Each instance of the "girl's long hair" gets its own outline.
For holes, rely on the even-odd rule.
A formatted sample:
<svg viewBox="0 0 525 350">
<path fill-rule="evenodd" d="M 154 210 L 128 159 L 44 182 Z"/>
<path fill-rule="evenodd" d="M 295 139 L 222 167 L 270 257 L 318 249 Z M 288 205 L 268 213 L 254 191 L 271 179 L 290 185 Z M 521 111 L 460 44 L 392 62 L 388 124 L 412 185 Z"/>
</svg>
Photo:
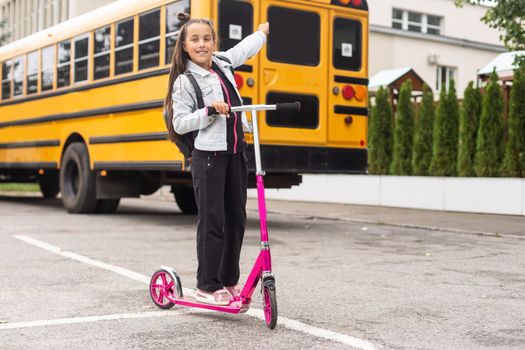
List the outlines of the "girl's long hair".
<svg viewBox="0 0 525 350">
<path fill-rule="evenodd" d="M 177 141 L 181 136 L 175 132 L 172 119 L 173 115 L 172 96 L 174 83 L 178 76 L 185 73 L 187 67 L 186 64 L 188 59 L 190 58 L 188 54 L 184 49 L 184 45 L 183 44 L 186 38 L 187 32 L 187 28 L 194 23 L 202 23 L 210 26 L 214 43 L 217 43 L 216 33 L 212 21 L 208 19 L 191 19 L 188 13 L 179 13 L 178 16 L 179 21 L 183 24 L 180 29 L 172 57 L 171 66 L 168 83 L 167 93 L 164 102 L 164 109 L 163 113 L 166 126 L 168 130 L 168 138 L 173 142 Z"/>
</svg>

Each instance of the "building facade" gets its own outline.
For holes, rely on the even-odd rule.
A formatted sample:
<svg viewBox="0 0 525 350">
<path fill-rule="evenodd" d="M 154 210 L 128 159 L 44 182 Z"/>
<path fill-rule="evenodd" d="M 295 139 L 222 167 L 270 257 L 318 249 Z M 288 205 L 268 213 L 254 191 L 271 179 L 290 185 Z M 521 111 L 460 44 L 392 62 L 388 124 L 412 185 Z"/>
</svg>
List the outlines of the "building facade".
<svg viewBox="0 0 525 350">
<path fill-rule="evenodd" d="M 443 84 L 447 85 L 451 78 L 455 80 L 459 98 L 463 96 L 463 92 L 469 81 L 477 81 L 477 71 L 501 53 L 506 51 L 499 38 L 500 32 L 487 26 L 481 19 L 488 8 L 484 5 L 466 5 L 462 8 L 457 8 L 452 0 L 368 0 L 370 11 L 370 73 L 371 77 L 383 70 L 410 66 L 437 93 Z"/>
<path fill-rule="evenodd" d="M 14 41 L 84 13 L 111 2 L 113 0 L 91 0 L 87 1 L 75 0 L 0 0 L 0 21 L 7 20 L 3 31 L 10 34 L 8 42 Z"/>
</svg>

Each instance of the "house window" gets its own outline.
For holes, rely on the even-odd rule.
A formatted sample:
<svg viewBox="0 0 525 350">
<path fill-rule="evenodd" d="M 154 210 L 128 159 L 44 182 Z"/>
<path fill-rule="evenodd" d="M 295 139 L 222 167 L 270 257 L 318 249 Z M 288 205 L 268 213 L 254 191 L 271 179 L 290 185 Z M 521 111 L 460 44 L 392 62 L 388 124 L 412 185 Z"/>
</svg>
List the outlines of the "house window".
<svg viewBox="0 0 525 350">
<path fill-rule="evenodd" d="M 447 90 L 451 80 L 456 80 L 456 68 L 444 66 L 438 66 L 437 69 L 436 90 L 440 91 L 443 85 Z"/>
<path fill-rule="evenodd" d="M 392 28 L 408 31 L 436 35 L 441 35 L 442 17 L 420 13 L 404 10 L 394 8 L 392 14 Z"/>
</svg>

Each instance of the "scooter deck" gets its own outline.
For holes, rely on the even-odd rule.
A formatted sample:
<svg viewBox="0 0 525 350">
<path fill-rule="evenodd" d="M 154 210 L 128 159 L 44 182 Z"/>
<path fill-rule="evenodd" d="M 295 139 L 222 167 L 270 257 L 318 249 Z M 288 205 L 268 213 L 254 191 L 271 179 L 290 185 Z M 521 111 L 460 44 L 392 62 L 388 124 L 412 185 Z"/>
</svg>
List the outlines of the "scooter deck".
<svg viewBox="0 0 525 350">
<path fill-rule="evenodd" d="M 241 304 L 241 301 L 234 301 L 229 304 L 231 305 L 216 305 L 204 303 L 196 300 L 194 296 L 185 295 L 181 298 L 177 297 L 172 300 L 177 305 L 193 307 L 212 310 L 221 312 L 225 312 L 235 314 L 242 313 L 246 312 L 249 308 L 249 304 Z"/>
</svg>

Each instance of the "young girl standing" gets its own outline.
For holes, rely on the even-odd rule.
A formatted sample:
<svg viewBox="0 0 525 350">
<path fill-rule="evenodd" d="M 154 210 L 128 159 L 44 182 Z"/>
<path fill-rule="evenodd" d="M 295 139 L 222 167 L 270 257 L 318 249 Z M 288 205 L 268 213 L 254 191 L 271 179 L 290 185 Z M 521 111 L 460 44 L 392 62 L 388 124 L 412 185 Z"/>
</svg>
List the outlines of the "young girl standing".
<svg viewBox="0 0 525 350">
<path fill-rule="evenodd" d="M 229 113 L 230 106 L 240 106 L 242 102 L 231 69 L 239 66 L 258 52 L 265 43 L 269 30 L 268 22 L 259 25 L 258 31 L 248 36 L 227 52 L 213 53 L 217 43 L 217 38 L 211 19 L 189 19 L 188 14 L 179 14 L 179 19 L 185 23 L 181 28 L 174 52 L 165 107 L 173 110 L 173 121 L 167 127 L 172 140 L 179 135 L 197 131 L 191 159 L 192 163 L 191 170 L 196 201 L 198 209 L 197 242 L 197 255 L 198 259 L 196 299 L 202 302 L 219 305 L 227 305 L 231 297 L 240 294 L 241 288 L 238 284 L 239 276 L 239 261 L 246 223 L 247 161 L 245 154 L 246 144 L 243 131 L 243 124 L 249 129 L 245 115 L 240 113 Z M 202 97 L 205 107 L 199 108 L 195 90 L 186 72 L 191 73 L 202 92 Z"/>
</svg>

